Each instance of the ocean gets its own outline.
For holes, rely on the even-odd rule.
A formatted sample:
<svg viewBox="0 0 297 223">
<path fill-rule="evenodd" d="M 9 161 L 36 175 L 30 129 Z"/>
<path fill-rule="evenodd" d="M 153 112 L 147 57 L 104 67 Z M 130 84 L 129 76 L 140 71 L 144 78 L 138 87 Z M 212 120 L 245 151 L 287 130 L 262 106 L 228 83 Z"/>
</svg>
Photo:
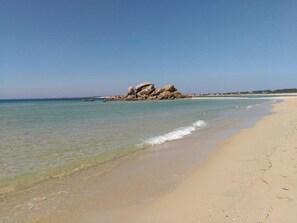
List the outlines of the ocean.
<svg viewBox="0 0 297 223">
<path fill-rule="evenodd" d="M 0 100 L 0 197 L 24 188 L 29 187 L 42 181 L 54 177 L 67 175 L 110 160 L 174 140 L 178 140 L 206 130 L 211 133 L 211 128 L 215 127 L 217 123 L 223 120 L 227 122 L 232 117 L 247 117 L 256 109 L 267 108 L 272 100 L 253 99 L 231 100 L 176 100 L 170 101 L 108 102 L 98 99 L 94 102 L 83 102 L 79 99 L 40 99 L 38 100 Z"/>
</svg>

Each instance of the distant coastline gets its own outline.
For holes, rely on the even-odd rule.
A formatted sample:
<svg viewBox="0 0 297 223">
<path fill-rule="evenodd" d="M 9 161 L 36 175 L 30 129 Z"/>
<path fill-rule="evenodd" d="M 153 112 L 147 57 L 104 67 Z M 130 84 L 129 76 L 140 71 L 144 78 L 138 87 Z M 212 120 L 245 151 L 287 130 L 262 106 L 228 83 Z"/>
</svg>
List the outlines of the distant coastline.
<svg viewBox="0 0 297 223">
<path fill-rule="evenodd" d="M 286 89 L 268 90 L 262 90 L 246 91 L 242 91 L 224 92 L 218 92 L 200 93 L 198 94 L 194 93 L 191 95 L 196 96 L 242 96 L 247 96 L 266 95 L 280 95 L 289 94 L 293 94 L 297 95 L 297 88 L 288 88 L 290 89 Z"/>
<path fill-rule="evenodd" d="M 293 96 L 297 95 L 297 88 L 290 88 L 288 89 L 266 90 L 241 91 L 233 92 L 219 92 L 197 93 L 185 93 L 185 95 L 188 95 L 192 97 L 201 97 L 226 96 L 237 96 L 235 97 L 242 96 L 266 96 L 264 95 L 273 96 Z M 18 101 L 25 100 L 23 101 L 36 100 L 81 100 L 90 98 L 101 99 L 107 99 L 113 97 L 115 97 L 111 95 L 96 95 L 96 96 L 66 97 L 56 97 L 34 98 L 4 98 L 0 99 L 0 103 L 2 101 Z"/>
</svg>

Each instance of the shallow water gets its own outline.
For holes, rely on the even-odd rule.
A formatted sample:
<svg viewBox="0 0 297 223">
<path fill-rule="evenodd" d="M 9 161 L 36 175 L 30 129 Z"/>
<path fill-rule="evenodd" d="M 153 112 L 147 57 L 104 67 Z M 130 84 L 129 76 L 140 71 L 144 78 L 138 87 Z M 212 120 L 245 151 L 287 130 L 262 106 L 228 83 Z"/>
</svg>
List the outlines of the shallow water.
<svg viewBox="0 0 297 223">
<path fill-rule="evenodd" d="M 210 123 L 215 124 L 214 120 L 229 112 L 243 112 L 268 101 L 262 100 L 212 100 L 191 100 L 136 102 L 108 102 L 98 101 L 90 103 L 76 100 L 22 100 L 0 101 L 0 194 L 4 195 L 26 187 L 51 177 L 66 174 L 151 146 L 182 138 L 208 127 Z"/>
</svg>

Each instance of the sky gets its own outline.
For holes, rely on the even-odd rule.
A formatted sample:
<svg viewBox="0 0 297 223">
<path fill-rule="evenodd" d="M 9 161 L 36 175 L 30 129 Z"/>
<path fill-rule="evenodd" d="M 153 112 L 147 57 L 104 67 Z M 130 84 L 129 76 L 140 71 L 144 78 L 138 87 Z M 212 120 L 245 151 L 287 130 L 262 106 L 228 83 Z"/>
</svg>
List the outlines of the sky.
<svg viewBox="0 0 297 223">
<path fill-rule="evenodd" d="M 250 0 L 246 1 L 232 0 L 129 0 L 49 0 L 0 0 L 0 98 L 26 98 L 69 97 L 120 94 L 124 93 L 130 85 L 136 85 L 141 82 L 149 81 L 155 83 L 156 87 L 162 87 L 168 84 L 173 84 L 184 93 L 197 93 L 286 88 L 297 88 L 297 0 Z"/>
</svg>

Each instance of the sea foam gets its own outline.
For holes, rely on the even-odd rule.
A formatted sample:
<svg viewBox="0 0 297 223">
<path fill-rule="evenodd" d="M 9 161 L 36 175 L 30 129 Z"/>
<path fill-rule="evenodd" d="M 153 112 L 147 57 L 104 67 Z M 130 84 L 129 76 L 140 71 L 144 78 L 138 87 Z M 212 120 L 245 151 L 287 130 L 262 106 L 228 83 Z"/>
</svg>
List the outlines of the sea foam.
<svg viewBox="0 0 297 223">
<path fill-rule="evenodd" d="M 164 135 L 153 137 L 148 139 L 143 142 L 144 145 L 150 145 L 154 146 L 155 145 L 159 145 L 172 140 L 180 139 L 187 135 L 192 134 L 193 131 L 203 128 L 205 125 L 206 127 L 206 122 L 202 120 L 200 120 L 187 127 L 183 127 L 176 129 L 175 130 Z"/>
</svg>

